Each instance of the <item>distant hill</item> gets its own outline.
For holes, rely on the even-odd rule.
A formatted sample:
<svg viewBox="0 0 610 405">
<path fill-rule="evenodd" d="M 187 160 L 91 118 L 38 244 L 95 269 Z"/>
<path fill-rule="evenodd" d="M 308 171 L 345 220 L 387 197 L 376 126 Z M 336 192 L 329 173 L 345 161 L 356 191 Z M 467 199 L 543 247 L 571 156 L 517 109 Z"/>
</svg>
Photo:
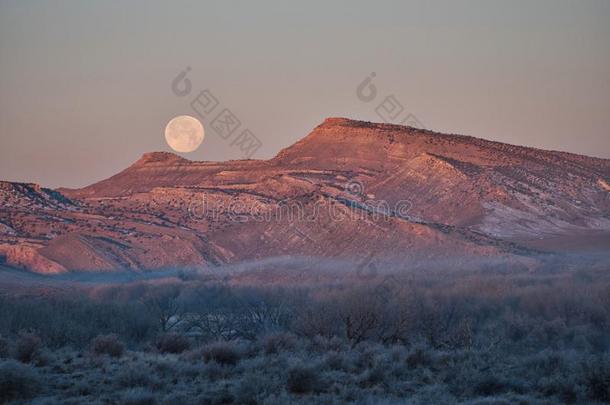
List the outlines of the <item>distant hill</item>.
<svg viewBox="0 0 610 405">
<path fill-rule="evenodd" d="M 534 256 L 542 250 L 578 250 L 587 246 L 602 250 L 610 250 L 610 160 L 504 144 L 466 136 L 444 134 L 401 126 L 329 117 L 304 138 L 271 159 L 221 162 L 194 162 L 166 152 L 147 153 L 130 167 L 107 179 L 80 189 L 49 190 L 32 184 L 0 182 L 0 259 L 9 265 L 41 273 L 56 273 L 78 270 L 91 271 L 138 270 L 215 265 L 283 256 L 321 257 L 353 260 L 357 269 L 378 260 L 501 258 L 506 263 L 527 267 L 536 266 Z"/>
</svg>

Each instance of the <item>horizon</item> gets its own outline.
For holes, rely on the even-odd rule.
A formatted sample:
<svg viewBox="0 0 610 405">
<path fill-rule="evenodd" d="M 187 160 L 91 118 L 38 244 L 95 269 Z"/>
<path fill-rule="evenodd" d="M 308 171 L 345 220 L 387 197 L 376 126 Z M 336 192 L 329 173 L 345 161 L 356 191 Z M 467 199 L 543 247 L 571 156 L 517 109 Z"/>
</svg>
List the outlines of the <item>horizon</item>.
<svg viewBox="0 0 610 405">
<path fill-rule="evenodd" d="M 296 142 L 327 116 L 345 116 L 373 122 L 382 121 L 377 107 L 388 96 L 418 123 L 439 133 L 457 133 L 498 142 L 610 159 L 609 116 L 610 90 L 606 72 L 610 70 L 609 23 L 610 3 L 599 1 L 551 1 L 509 3 L 474 1 L 388 2 L 381 4 L 346 3 L 291 5 L 268 1 L 266 8 L 245 3 L 240 5 L 147 2 L 119 3 L 43 3 L 36 5 L 13 1 L 0 3 L 0 169 L 2 180 L 38 183 L 47 187 L 81 187 L 117 173 L 146 151 L 170 151 L 163 138 L 163 128 L 174 115 L 192 114 L 191 102 L 204 88 L 239 120 L 262 143 L 251 158 L 267 159 Z M 203 118 L 207 136 L 197 151 L 180 155 L 191 160 L 222 161 L 244 158 L 239 149 L 209 129 L 215 114 Z M 172 84 L 183 71 L 193 87 L 187 98 L 176 91 Z M 374 102 L 357 95 L 360 86 L 370 78 L 378 95 Z M 126 16 L 140 15 L 135 22 Z"/>
<path fill-rule="evenodd" d="M 595 156 L 585 155 L 568 151 L 547 149 L 523 145 L 518 145 L 500 141 L 477 137 L 465 134 L 449 133 L 443 133 L 426 128 L 420 128 L 390 123 L 370 121 L 355 119 L 342 116 L 330 116 L 323 119 L 319 124 L 314 126 L 311 131 L 295 141 L 296 142 L 279 150 L 269 158 L 255 158 L 229 159 L 233 161 L 246 160 L 255 160 L 266 161 L 275 158 L 282 150 L 292 147 L 299 141 L 306 137 L 317 127 L 330 120 L 344 120 L 354 122 L 367 123 L 379 125 L 396 126 L 401 126 L 408 128 L 430 132 L 434 135 L 443 135 L 472 138 L 489 142 L 546 152 L 561 153 L 566 153 L 581 156 L 601 159 L 604 160 L 610 160 L 610 158 L 600 158 Z M 175 156 L 190 162 L 222 163 L 228 160 L 203 160 L 191 158 L 190 153 L 181 153 L 170 148 L 170 150 L 158 150 L 144 151 L 130 163 L 109 176 L 99 179 L 95 179 L 81 187 L 70 187 L 64 186 L 52 187 L 42 184 L 29 181 L 16 181 L 0 179 L 0 181 L 29 184 L 36 184 L 42 187 L 58 190 L 64 189 L 75 190 L 93 185 L 127 169 L 132 165 L 149 155 L 164 154 Z"/>
</svg>

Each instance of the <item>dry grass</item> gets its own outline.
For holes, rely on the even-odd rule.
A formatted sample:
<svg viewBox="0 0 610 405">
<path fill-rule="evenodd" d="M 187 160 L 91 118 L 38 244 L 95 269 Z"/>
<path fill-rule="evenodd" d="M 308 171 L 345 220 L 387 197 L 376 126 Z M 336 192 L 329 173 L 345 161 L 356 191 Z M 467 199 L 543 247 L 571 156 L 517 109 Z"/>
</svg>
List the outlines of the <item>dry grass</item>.
<svg viewBox="0 0 610 405">
<path fill-rule="evenodd" d="M 312 290 L 249 288 L 201 285 L 191 279 L 172 286 L 170 299 L 157 302 L 153 311 L 138 297 L 159 293 L 163 286 L 133 285 L 101 292 L 97 299 L 67 299 L 0 298 L 0 401 L 26 401 L 37 397 L 41 403 L 82 403 L 93 402 L 141 404 L 187 403 L 339 403 L 386 404 L 410 402 L 447 404 L 462 403 L 601 403 L 610 401 L 610 292 L 608 279 L 561 274 L 467 279 L 425 279 L 412 281 L 408 290 L 398 283 L 379 297 L 374 286 L 323 287 Z M 163 327 L 183 313 L 197 323 L 179 322 L 164 332 Z"/>
</svg>

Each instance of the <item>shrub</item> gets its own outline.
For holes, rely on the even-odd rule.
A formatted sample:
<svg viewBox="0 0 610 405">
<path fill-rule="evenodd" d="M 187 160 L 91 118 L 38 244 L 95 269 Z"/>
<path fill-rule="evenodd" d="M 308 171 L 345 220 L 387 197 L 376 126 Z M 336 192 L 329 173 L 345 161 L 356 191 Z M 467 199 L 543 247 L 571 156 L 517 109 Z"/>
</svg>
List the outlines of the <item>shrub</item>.
<svg viewBox="0 0 610 405">
<path fill-rule="evenodd" d="M 261 398 L 264 397 L 269 389 L 269 382 L 257 375 L 247 375 L 234 387 L 233 394 L 237 403 L 247 405 L 255 405 L 261 402 Z"/>
<path fill-rule="evenodd" d="M 332 370 L 347 370 L 348 366 L 345 358 L 343 354 L 339 352 L 333 352 L 328 353 L 325 357 L 324 362 L 324 366 Z"/>
<path fill-rule="evenodd" d="M 283 351 L 288 351 L 292 350 L 296 347 L 297 341 L 296 337 L 293 334 L 281 332 L 264 336 L 261 340 L 261 344 L 264 352 L 267 354 L 272 354 L 277 353 Z"/>
<path fill-rule="evenodd" d="M 356 361 L 355 365 L 360 368 L 364 369 L 368 369 L 373 367 L 377 364 L 380 353 L 380 348 L 374 345 L 367 341 L 368 342 L 361 342 L 358 346 Z"/>
<path fill-rule="evenodd" d="M 320 389 L 320 381 L 318 378 L 317 372 L 313 368 L 302 365 L 296 365 L 288 370 L 287 388 L 289 392 L 297 394 L 303 394 L 313 392 Z"/>
<path fill-rule="evenodd" d="M 124 393 L 122 403 L 125 405 L 153 405 L 157 402 L 154 395 L 150 390 L 143 388 L 139 387 L 128 390 Z"/>
<path fill-rule="evenodd" d="M 607 360 L 600 357 L 593 360 L 584 365 L 584 376 L 585 384 L 589 397 L 595 400 L 606 402 L 610 402 L 610 362 Z"/>
<path fill-rule="evenodd" d="M 344 349 L 344 341 L 340 338 L 336 336 L 329 338 L 317 335 L 309 339 L 310 346 L 309 350 L 320 352 L 336 351 L 340 351 Z"/>
<path fill-rule="evenodd" d="M 114 379 L 117 386 L 125 388 L 148 387 L 154 386 L 157 382 L 151 374 L 149 370 L 137 365 L 131 365 L 123 368 L 116 374 Z"/>
<path fill-rule="evenodd" d="M 369 387 L 374 386 L 380 384 L 384 382 L 386 376 L 385 371 L 385 365 L 379 364 L 371 368 L 367 369 L 359 379 L 359 384 L 363 387 Z"/>
<path fill-rule="evenodd" d="M 10 349 L 9 351 L 10 346 L 9 341 L 1 336 L 0 337 L 0 359 L 4 359 L 8 357 Z"/>
<path fill-rule="evenodd" d="M 156 341 L 155 344 L 156 349 L 161 353 L 169 353 L 178 354 L 190 349 L 190 343 L 189 339 L 185 336 L 180 334 L 174 333 L 166 333 L 159 336 Z"/>
<path fill-rule="evenodd" d="M 426 350 L 422 348 L 418 347 L 410 353 L 408 355 L 406 359 L 407 365 L 412 368 L 420 367 L 426 367 L 432 365 L 433 359 L 430 353 Z"/>
<path fill-rule="evenodd" d="M 20 361 L 24 363 L 29 363 L 33 361 L 40 353 L 40 349 L 42 344 L 40 339 L 35 333 L 29 332 L 21 332 L 18 337 L 15 349 L 15 358 Z"/>
<path fill-rule="evenodd" d="M 121 357 L 124 351 L 124 347 L 116 334 L 109 334 L 107 335 L 99 335 L 92 340 L 91 348 L 93 353 L 99 355 L 103 355 L 105 354 L 116 358 Z"/>
<path fill-rule="evenodd" d="M 537 384 L 537 391 L 541 392 L 544 396 L 551 397 L 556 396 L 564 403 L 568 404 L 576 402 L 578 394 L 573 380 L 560 375 L 551 375 L 553 376 L 544 377 L 539 380 Z"/>
<path fill-rule="evenodd" d="M 508 391 L 510 388 L 509 384 L 497 377 L 493 375 L 484 375 L 481 380 L 476 383 L 474 387 L 474 394 L 481 396 L 490 396 L 499 394 Z"/>
<path fill-rule="evenodd" d="M 232 394 L 225 385 L 222 387 L 215 387 L 208 390 L 196 399 L 198 400 L 192 402 L 203 404 L 209 404 L 213 405 L 220 404 L 231 404 L 236 402 Z"/>
<path fill-rule="evenodd" d="M 37 393 L 41 383 L 37 373 L 29 366 L 17 362 L 13 360 L 8 360 L 0 363 L 0 403 L 3 403 L 19 399 L 25 399 L 30 398 Z"/>
<path fill-rule="evenodd" d="M 205 362 L 214 361 L 220 364 L 229 365 L 234 365 L 240 360 L 241 354 L 239 350 L 232 344 L 228 342 L 217 342 L 205 346 L 202 351 Z"/>
<path fill-rule="evenodd" d="M 184 392 L 171 392 L 163 399 L 162 403 L 163 405 L 186 404 L 190 402 L 192 403 L 194 399 L 193 397 Z"/>
</svg>

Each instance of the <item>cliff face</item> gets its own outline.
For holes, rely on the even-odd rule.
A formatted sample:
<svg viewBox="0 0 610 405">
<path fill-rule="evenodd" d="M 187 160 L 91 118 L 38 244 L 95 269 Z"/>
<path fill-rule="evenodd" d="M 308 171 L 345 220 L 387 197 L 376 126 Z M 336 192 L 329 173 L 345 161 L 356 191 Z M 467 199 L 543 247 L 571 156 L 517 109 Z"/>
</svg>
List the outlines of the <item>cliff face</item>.
<svg viewBox="0 0 610 405">
<path fill-rule="evenodd" d="M 601 247 L 610 247 L 610 160 L 509 145 L 465 136 L 440 134 L 408 127 L 329 118 L 307 136 L 268 161 L 193 162 L 169 153 L 147 153 L 130 167 L 112 177 L 82 189 L 53 191 L 14 183 L 1 183 L 0 196 L 5 202 L 0 215 L 0 253 L 28 245 L 36 254 L 58 266 L 55 271 L 83 270 L 148 269 L 175 266 L 198 266 L 290 255 L 344 258 L 360 262 L 376 257 L 405 259 L 467 257 L 503 257 L 518 260 L 531 254 L 531 242 L 562 240 L 562 246 L 583 236 L 594 238 Z M 39 272 L 42 265 L 18 264 Z"/>
</svg>

